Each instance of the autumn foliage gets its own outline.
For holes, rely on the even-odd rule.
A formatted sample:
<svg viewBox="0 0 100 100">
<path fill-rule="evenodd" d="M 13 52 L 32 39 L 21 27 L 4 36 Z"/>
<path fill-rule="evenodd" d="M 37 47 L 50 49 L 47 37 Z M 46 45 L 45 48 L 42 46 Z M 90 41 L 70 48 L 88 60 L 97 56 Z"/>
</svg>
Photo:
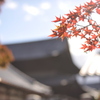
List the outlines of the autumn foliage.
<svg viewBox="0 0 100 100">
<path fill-rule="evenodd" d="M 0 67 L 2 68 L 6 68 L 10 62 L 12 62 L 14 59 L 13 55 L 11 51 L 11 50 L 8 49 L 7 46 L 3 45 L 0 45 Z"/>
<path fill-rule="evenodd" d="M 8 47 L 4 45 L 0 44 L 0 68 L 6 68 L 10 62 L 14 61 L 14 58 L 12 53 L 10 49 L 8 49 Z M 0 6 L 2 6 L 2 4 L 6 1 L 4 0 L 0 0 Z M 0 10 L 1 12 L 1 8 Z"/>
<path fill-rule="evenodd" d="M 91 51 L 96 48 L 100 48 L 100 24 L 99 24 L 91 17 L 93 13 L 99 14 L 100 16 L 100 0 L 96 0 L 94 3 L 92 0 L 89 2 L 84 3 L 84 5 L 76 6 L 74 10 L 73 11 L 69 11 L 69 13 L 64 15 L 65 16 L 57 17 L 56 16 L 56 20 L 52 21 L 53 22 L 57 23 L 56 27 L 57 28 L 52 30 L 53 34 L 49 35 L 51 37 L 59 37 L 57 38 L 61 37 L 62 41 L 64 37 L 66 37 L 70 38 L 75 36 L 75 37 L 79 36 L 82 38 L 80 39 L 85 39 L 85 43 L 83 44 L 82 45 L 81 49 L 84 49 L 85 52 L 90 51 Z M 83 23 L 81 26 L 80 22 L 88 23 L 87 25 L 83 25 Z"/>
</svg>

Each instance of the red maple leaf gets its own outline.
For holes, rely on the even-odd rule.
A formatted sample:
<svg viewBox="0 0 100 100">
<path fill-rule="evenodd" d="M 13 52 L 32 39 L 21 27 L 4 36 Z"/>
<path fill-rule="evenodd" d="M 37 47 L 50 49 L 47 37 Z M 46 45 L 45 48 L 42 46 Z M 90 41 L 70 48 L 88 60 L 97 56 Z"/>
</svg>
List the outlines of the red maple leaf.
<svg viewBox="0 0 100 100">
<path fill-rule="evenodd" d="M 66 19 L 63 15 L 61 20 L 63 24 L 66 20 Z"/>
<path fill-rule="evenodd" d="M 89 19 L 88 21 L 91 25 L 93 21 L 93 20 Z"/>
<path fill-rule="evenodd" d="M 64 32 L 64 36 L 67 37 L 68 37 L 68 32 Z"/>
<path fill-rule="evenodd" d="M 84 51 L 87 47 L 87 45 L 86 44 L 82 44 L 82 47 L 79 49 L 84 49 Z"/>
<path fill-rule="evenodd" d="M 81 20 L 84 21 L 85 17 L 84 15 L 80 15 L 79 20 L 80 22 Z"/>
<path fill-rule="evenodd" d="M 75 9 L 79 16 L 80 14 L 81 16 L 81 7 L 82 9 L 81 4 L 78 8 L 76 5 L 76 9 Z"/>
<path fill-rule="evenodd" d="M 56 18 L 57 19 L 51 22 L 56 22 L 61 21 L 61 16 L 60 18 L 55 16 Z"/>
<path fill-rule="evenodd" d="M 82 38 L 85 38 L 85 36 L 82 32 L 80 35 L 82 40 Z"/>
<path fill-rule="evenodd" d="M 72 26 L 71 23 L 67 23 L 67 28 L 70 28 Z"/>
<path fill-rule="evenodd" d="M 53 34 L 52 34 L 47 37 L 52 37 L 52 38 L 57 36 L 57 32 L 53 30 L 52 29 Z"/>
<path fill-rule="evenodd" d="M 91 51 L 96 48 L 95 47 L 94 45 L 93 45 L 89 46 L 87 46 L 87 50 L 85 51 Z"/>
<path fill-rule="evenodd" d="M 77 22 L 77 20 L 74 20 L 72 21 L 73 23 L 74 26 Z"/>
<path fill-rule="evenodd" d="M 70 34 L 68 34 L 67 37 L 71 38 L 72 35 Z"/>
<path fill-rule="evenodd" d="M 95 21 L 92 26 L 94 29 L 96 28 L 95 23 Z"/>
<path fill-rule="evenodd" d="M 87 2 L 88 6 L 94 6 L 95 4 L 92 0 L 89 2 Z"/>
<path fill-rule="evenodd" d="M 100 9 L 98 8 L 97 7 L 96 11 L 99 15 L 100 13 Z"/>
<path fill-rule="evenodd" d="M 92 39 L 96 39 L 98 37 L 94 34 L 90 36 L 92 36 Z"/>
<path fill-rule="evenodd" d="M 92 31 L 93 30 L 88 29 L 88 27 L 87 27 L 84 29 L 85 33 L 85 34 L 89 34 L 90 35 Z"/>
<path fill-rule="evenodd" d="M 98 42 L 99 41 L 93 40 L 92 39 L 92 44 L 95 46 Z"/>
</svg>

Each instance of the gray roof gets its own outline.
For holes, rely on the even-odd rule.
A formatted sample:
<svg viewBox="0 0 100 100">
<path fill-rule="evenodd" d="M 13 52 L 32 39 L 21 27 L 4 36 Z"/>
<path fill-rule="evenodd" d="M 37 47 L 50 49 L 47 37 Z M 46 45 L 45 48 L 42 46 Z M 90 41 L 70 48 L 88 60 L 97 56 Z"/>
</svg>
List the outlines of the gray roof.
<svg viewBox="0 0 100 100">
<path fill-rule="evenodd" d="M 7 45 L 9 49 L 10 48 L 11 49 L 13 53 L 16 60 L 20 60 L 31 59 L 36 59 L 45 57 L 52 56 L 53 56 L 55 52 L 56 54 L 59 53 L 63 52 L 63 50 L 65 50 L 67 46 L 67 40 L 64 40 L 62 43 L 60 39 L 56 40 L 57 39 L 52 39 L 50 40 L 39 41 L 33 42 L 28 42 L 24 43 L 12 44 Z"/>
<path fill-rule="evenodd" d="M 50 87 L 43 84 L 30 77 L 19 70 L 10 64 L 8 68 L 6 69 L 1 69 L 0 67 L 0 82 L 8 83 L 8 85 L 11 84 L 18 87 L 26 89 L 32 91 L 36 93 L 47 95 L 49 95 L 53 92 L 52 91 Z"/>
<path fill-rule="evenodd" d="M 68 42 L 65 38 L 62 43 L 61 39 L 49 39 L 51 40 L 47 40 L 32 42 L 25 43 L 13 44 L 7 45 L 12 51 L 15 57 L 15 61 L 11 63 L 19 69 L 30 76 L 43 83 L 44 84 L 50 85 L 54 84 L 56 85 L 57 83 L 58 85 L 61 80 L 66 78 L 66 75 L 70 75 L 75 74 L 79 72 L 79 69 L 73 64 L 69 50 Z M 52 83 L 50 82 L 51 80 L 52 82 Z M 49 78 L 49 82 L 48 80 Z"/>
</svg>

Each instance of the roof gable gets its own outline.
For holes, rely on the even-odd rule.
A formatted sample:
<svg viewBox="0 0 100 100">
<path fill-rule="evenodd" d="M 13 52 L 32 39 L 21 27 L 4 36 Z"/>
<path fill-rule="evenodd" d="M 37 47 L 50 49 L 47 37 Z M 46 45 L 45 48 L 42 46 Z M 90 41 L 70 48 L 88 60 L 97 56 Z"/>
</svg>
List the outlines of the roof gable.
<svg viewBox="0 0 100 100">
<path fill-rule="evenodd" d="M 58 54 L 56 53 L 61 53 L 65 48 L 66 50 L 67 45 L 67 41 L 65 39 L 62 43 L 60 39 L 56 40 L 57 39 L 50 39 L 52 40 L 47 40 L 35 42 L 22 43 L 16 44 L 11 44 L 7 45 L 8 48 L 12 50 L 13 53 L 16 60 L 21 60 L 32 59 L 36 59 L 46 57 L 51 56 L 55 53 Z"/>
</svg>

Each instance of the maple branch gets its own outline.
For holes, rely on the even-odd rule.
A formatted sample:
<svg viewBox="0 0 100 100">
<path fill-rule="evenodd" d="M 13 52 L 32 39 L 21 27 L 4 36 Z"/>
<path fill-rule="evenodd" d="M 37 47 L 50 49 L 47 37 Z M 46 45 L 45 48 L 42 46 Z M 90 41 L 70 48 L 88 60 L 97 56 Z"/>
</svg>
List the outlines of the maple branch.
<svg viewBox="0 0 100 100">
<path fill-rule="evenodd" d="M 75 25 L 77 26 L 81 26 L 83 28 L 90 26 L 90 24 L 85 26 L 77 24 Z"/>
<path fill-rule="evenodd" d="M 70 13 L 64 15 L 68 16 L 67 17 L 66 19 L 64 16 L 60 17 L 56 17 L 56 20 L 52 21 L 55 22 L 59 22 L 59 21 L 61 22 L 59 27 L 58 25 L 57 28 L 52 31 L 53 33 L 53 34 L 49 36 L 54 37 L 55 37 L 57 36 L 58 38 L 61 37 L 62 41 L 64 37 L 70 37 L 70 38 L 74 36 L 76 36 L 74 37 L 80 36 L 82 40 L 82 38 L 86 39 L 85 43 L 81 46 L 84 46 L 80 49 L 84 49 L 84 51 L 91 51 L 96 48 L 100 48 L 100 44 L 98 44 L 100 41 L 99 42 L 100 38 L 100 25 L 94 20 L 93 20 L 91 16 L 92 16 L 92 13 L 96 13 L 100 15 L 100 0 L 96 0 L 96 2 L 94 2 L 91 0 L 90 2 L 86 2 L 83 6 L 81 4 L 78 8 L 76 5 L 76 9 L 74 11 L 70 11 Z M 89 24 L 84 26 L 85 25 L 81 25 L 77 22 L 83 21 L 83 23 L 86 19 L 87 20 Z"/>
</svg>

